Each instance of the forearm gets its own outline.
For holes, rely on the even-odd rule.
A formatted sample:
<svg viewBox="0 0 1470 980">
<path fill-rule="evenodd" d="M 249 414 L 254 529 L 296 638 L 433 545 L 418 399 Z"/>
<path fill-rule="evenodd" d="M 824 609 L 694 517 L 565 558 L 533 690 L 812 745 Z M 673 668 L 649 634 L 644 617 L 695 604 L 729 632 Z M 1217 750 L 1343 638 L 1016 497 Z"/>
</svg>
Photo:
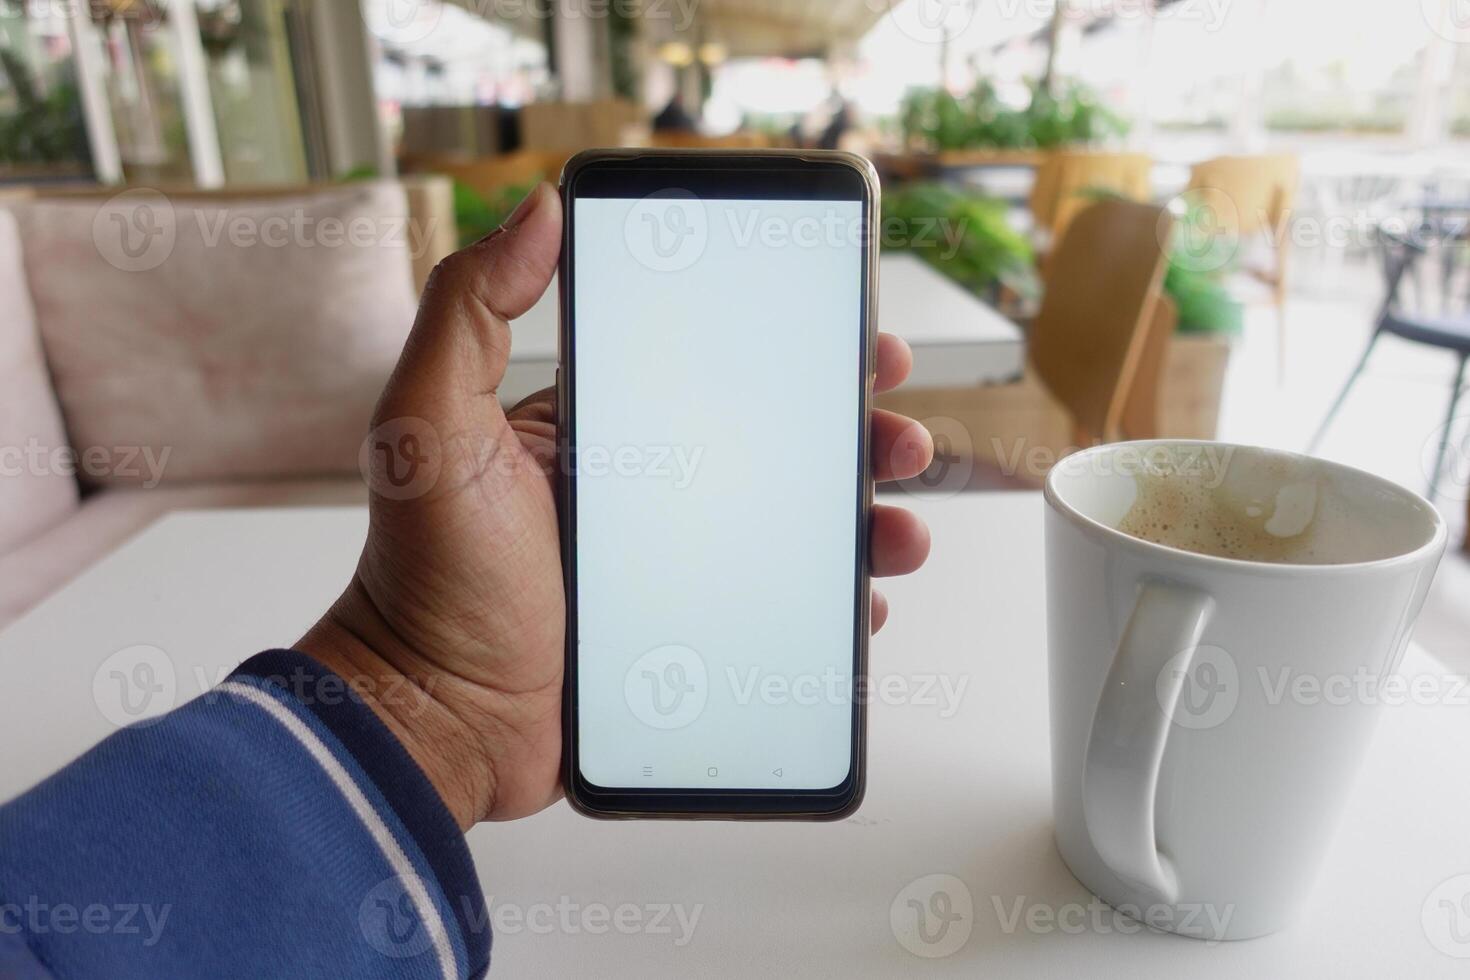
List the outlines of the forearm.
<svg viewBox="0 0 1470 980">
<path fill-rule="evenodd" d="M 65 769 L 0 809 L 0 975 L 12 975 L 27 954 L 42 975 L 115 978 L 220 975 L 281 976 L 462 976 L 479 974 L 488 966 L 489 938 L 481 895 L 460 827 L 418 765 L 345 679 L 299 653 L 275 652 L 251 659 L 221 687 L 160 719 L 118 732 Z"/>
</svg>

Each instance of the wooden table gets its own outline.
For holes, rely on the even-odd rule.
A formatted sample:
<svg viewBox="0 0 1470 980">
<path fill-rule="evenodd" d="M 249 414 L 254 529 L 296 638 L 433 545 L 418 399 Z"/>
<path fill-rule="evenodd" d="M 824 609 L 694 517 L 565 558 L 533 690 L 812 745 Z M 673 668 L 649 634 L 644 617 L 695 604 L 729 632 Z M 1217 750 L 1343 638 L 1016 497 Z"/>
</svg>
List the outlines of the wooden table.
<svg viewBox="0 0 1470 980">
<path fill-rule="evenodd" d="M 1470 951 L 1470 916 L 1462 917 L 1458 942 L 1446 927 L 1457 902 L 1470 905 L 1470 770 L 1470 707 L 1448 704 L 1388 708 L 1318 887 L 1300 925 L 1272 937 L 1218 945 L 1143 931 L 1090 898 L 1058 859 L 1051 835 L 1040 497 L 1020 493 L 913 500 L 934 531 L 933 558 L 921 575 L 885 583 L 893 614 L 872 648 L 874 678 L 904 696 L 879 696 L 871 708 L 870 793 L 858 815 L 836 824 L 595 822 L 559 804 L 530 820 L 477 827 L 469 836 L 497 928 L 492 976 L 900 976 L 922 971 L 957 977 L 1211 977 L 1465 978 Z M 165 651 L 175 682 L 174 702 L 194 696 L 256 649 L 293 642 L 335 596 L 353 569 L 366 525 L 361 509 L 186 512 L 165 517 L 0 635 L 0 799 L 21 791 L 113 730 L 93 698 L 93 674 L 118 649 L 146 643 Z M 911 899 L 924 907 L 938 894 L 956 917 L 940 941 L 926 944 L 913 933 Z M 636 928 L 625 935 L 603 917 L 621 906 L 636 906 Z M 1410 650 L 1406 672 L 1444 674 L 1428 654 Z"/>
<path fill-rule="evenodd" d="M 915 363 L 909 386 L 919 388 L 941 388 L 1003 382 L 1020 376 L 1024 359 L 1024 337 L 1019 327 L 916 257 L 908 254 L 883 254 L 880 259 L 879 286 L 879 328 L 905 338 L 914 349 Z M 553 383 L 557 360 L 558 316 L 557 290 L 554 284 L 530 311 L 512 324 L 512 354 L 505 378 L 498 391 L 507 405 Z"/>
</svg>

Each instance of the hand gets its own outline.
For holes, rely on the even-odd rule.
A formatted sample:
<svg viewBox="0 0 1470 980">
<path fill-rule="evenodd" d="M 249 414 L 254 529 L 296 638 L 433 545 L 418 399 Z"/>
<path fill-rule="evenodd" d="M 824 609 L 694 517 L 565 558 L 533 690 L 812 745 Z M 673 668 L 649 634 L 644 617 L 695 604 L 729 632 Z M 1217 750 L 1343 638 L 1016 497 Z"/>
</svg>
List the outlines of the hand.
<svg viewBox="0 0 1470 980">
<path fill-rule="evenodd" d="M 512 345 L 508 321 L 524 314 L 547 289 L 556 266 L 562 231 L 561 202 L 551 187 L 541 184 L 496 233 L 441 262 L 428 283 L 413 330 L 374 415 L 375 433 L 414 435 L 422 465 L 438 469 L 422 494 L 403 494 L 373 478 L 368 538 L 353 580 L 337 603 L 297 646 L 364 690 L 364 697 L 420 764 L 464 829 L 481 820 L 511 819 L 537 812 L 559 798 L 565 606 L 553 475 L 556 441 L 553 392 L 539 392 L 506 413 L 496 397 Z M 906 510 L 874 505 L 870 558 L 873 575 L 900 575 L 916 570 L 928 555 L 926 526 Z M 892 413 L 874 411 L 872 452 L 878 480 L 906 479 L 923 471 L 932 457 L 932 441 L 920 424 Z M 912 355 L 902 340 L 883 334 L 877 346 L 877 389 L 893 389 L 908 375 Z M 872 597 L 872 629 L 882 627 L 888 607 L 876 590 Z"/>
</svg>

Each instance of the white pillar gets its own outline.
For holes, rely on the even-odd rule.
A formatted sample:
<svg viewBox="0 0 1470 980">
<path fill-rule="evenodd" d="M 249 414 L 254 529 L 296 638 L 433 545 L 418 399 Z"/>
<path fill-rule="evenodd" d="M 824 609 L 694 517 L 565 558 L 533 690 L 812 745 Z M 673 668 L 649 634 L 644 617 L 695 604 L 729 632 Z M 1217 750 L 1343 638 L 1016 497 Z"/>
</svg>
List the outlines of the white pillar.
<svg viewBox="0 0 1470 980">
<path fill-rule="evenodd" d="M 98 181 L 104 184 L 121 184 L 124 175 L 106 87 L 107 65 L 100 35 L 85 5 L 75 4 L 68 7 L 67 22 L 75 60 L 79 94 L 94 172 Z"/>
<path fill-rule="evenodd" d="M 203 48 L 193 0 L 175 0 L 167 8 L 167 22 L 171 31 L 178 60 L 179 90 L 195 184 L 208 188 L 220 187 L 226 182 Z"/>
<path fill-rule="evenodd" d="M 317 82 L 317 98 L 330 177 L 336 177 L 365 165 L 386 177 L 395 174 L 394 159 L 379 119 L 369 50 L 368 31 L 358 0 L 316 0 L 309 5 L 311 45 Z"/>
<path fill-rule="evenodd" d="M 1240 67 L 1237 100 L 1230 127 L 1230 141 L 1235 152 L 1258 153 L 1265 148 L 1267 137 L 1262 102 L 1265 68 L 1262 57 L 1264 46 L 1259 39 L 1268 28 L 1266 0 L 1259 1 L 1239 12 L 1240 16 L 1234 22 L 1235 35 L 1234 40 Z"/>
<path fill-rule="evenodd" d="M 1156 21 L 1157 13 L 1154 2 L 1150 0 L 1145 18 L 1138 26 L 1135 39 L 1137 44 L 1136 63 L 1138 67 L 1128 88 L 1133 127 L 1129 135 L 1129 145 L 1146 152 L 1152 147 L 1154 132 L 1154 103 L 1153 94 L 1164 81 L 1160 76 L 1154 53 L 1157 25 Z"/>
<path fill-rule="evenodd" d="M 1416 90 L 1406 130 L 1411 143 L 1415 147 L 1437 146 L 1447 138 L 1446 98 L 1453 75 L 1457 42 L 1470 41 L 1470 33 L 1456 18 L 1455 0 L 1441 0 L 1436 11 L 1433 4 L 1425 4 L 1424 10 L 1426 17 L 1438 16 L 1430 24 L 1431 29 L 1427 45 L 1421 53 Z"/>
<path fill-rule="evenodd" d="M 586 102 L 607 98 L 611 88 L 607 18 L 589 16 L 577 12 L 576 5 L 553 4 L 553 25 L 555 53 L 554 71 L 560 84 L 561 100 L 567 102 Z"/>
</svg>

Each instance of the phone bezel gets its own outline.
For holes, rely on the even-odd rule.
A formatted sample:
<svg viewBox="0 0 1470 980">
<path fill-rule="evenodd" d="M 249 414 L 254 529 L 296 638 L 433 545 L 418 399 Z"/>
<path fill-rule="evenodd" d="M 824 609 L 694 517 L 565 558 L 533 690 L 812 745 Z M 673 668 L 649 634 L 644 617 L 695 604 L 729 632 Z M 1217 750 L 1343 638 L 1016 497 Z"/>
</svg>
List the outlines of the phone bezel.
<svg viewBox="0 0 1470 980">
<path fill-rule="evenodd" d="M 558 483 L 566 609 L 565 673 L 563 695 L 563 783 L 570 805 L 584 814 L 604 818 L 786 819 L 838 819 L 856 811 L 865 793 L 867 722 L 865 698 L 869 636 L 870 592 L 868 544 L 873 492 L 869 445 L 876 331 L 876 275 L 879 192 L 877 175 L 869 161 L 852 154 L 826 151 L 702 151 L 621 149 L 585 151 L 568 160 L 559 183 L 565 215 L 559 274 L 560 326 L 557 381 L 560 462 Z M 713 789 L 602 787 L 588 782 L 579 771 L 577 726 L 576 483 L 568 449 L 575 445 L 575 365 L 571 356 L 575 319 L 573 306 L 575 199 L 588 188 L 599 193 L 585 196 L 641 196 L 661 190 L 703 190 L 708 196 L 744 199 L 776 199 L 813 194 L 812 199 L 859 200 L 863 205 L 862 343 L 858 377 L 861 416 L 855 489 L 859 504 L 854 538 L 855 600 L 853 717 L 851 759 L 847 780 L 832 789 Z"/>
</svg>

